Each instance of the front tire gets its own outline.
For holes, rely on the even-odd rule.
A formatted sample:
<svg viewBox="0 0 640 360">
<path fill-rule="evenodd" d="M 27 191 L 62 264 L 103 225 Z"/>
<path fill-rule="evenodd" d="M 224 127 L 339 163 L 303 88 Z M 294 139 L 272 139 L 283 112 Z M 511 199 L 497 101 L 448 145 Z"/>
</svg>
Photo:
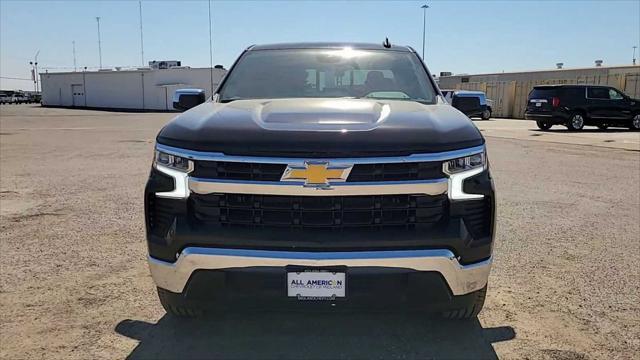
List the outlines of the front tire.
<svg viewBox="0 0 640 360">
<path fill-rule="evenodd" d="M 161 288 L 157 288 L 157 291 L 160 302 L 167 313 L 175 317 L 188 318 L 196 318 L 204 316 L 204 310 L 188 303 L 180 294 L 176 294 Z"/>
<path fill-rule="evenodd" d="M 584 125 L 585 122 L 584 117 L 582 114 L 576 113 L 578 114 L 573 114 L 568 123 L 567 124 L 567 128 L 572 131 L 578 131 L 583 129 Z"/>
<path fill-rule="evenodd" d="M 544 130 L 548 130 L 550 129 L 552 125 L 548 123 L 541 121 L 536 121 L 536 123 L 539 129 Z"/>
<path fill-rule="evenodd" d="M 491 117 L 492 113 L 490 109 L 487 109 L 482 112 L 481 117 L 482 120 L 489 120 Z"/>
<path fill-rule="evenodd" d="M 455 320 L 468 319 L 475 318 L 479 314 L 483 307 L 486 298 L 487 286 L 471 294 L 475 297 L 472 304 L 464 308 L 456 309 L 445 311 L 440 315 L 446 319 L 451 319 Z"/>
<path fill-rule="evenodd" d="M 630 128 L 632 130 L 639 131 L 640 129 L 640 114 L 636 114 L 633 119 Z"/>
</svg>

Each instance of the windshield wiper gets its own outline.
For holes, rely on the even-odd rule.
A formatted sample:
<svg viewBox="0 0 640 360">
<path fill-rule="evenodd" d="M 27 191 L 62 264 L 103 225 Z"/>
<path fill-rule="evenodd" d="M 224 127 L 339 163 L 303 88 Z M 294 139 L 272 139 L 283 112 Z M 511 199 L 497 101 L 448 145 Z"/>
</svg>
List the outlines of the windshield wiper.
<svg viewBox="0 0 640 360">
<path fill-rule="evenodd" d="M 418 102 L 424 104 L 432 104 L 433 102 L 426 100 L 428 99 L 418 98 L 408 98 L 388 97 L 362 97 L 363 99 L 378 100 L 386 100 L 407 101 L 411 101 Z"/>
<path fill-rule="evenodd" d="M 236 96 L 236 97 L 225 98 L 220 100 L 221 103 L 226 103 L 238 100 L 246 100 L 247 98 L 240 97 Z"/>
</svg>

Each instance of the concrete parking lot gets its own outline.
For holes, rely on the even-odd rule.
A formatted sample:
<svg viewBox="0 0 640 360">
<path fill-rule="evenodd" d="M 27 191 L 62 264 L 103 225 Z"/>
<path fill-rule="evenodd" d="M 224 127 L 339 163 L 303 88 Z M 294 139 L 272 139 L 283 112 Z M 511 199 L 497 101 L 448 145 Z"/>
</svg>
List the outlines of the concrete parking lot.
<svg viewBox="0 0 640 360">
<path fill-rule="evenodd" d="M 202 321 L 177 320 L 165 315 L 158 302 L 146 263 L 142 193 L 150 165 L 155 133 L 174 115 L 169 113 L 126 113 L 44 108 L 33 105 L 0 106 L 0 356 L 4 359 L 39 358 L 85 359 L 90 358 L 298 358 L 501 358 L 558 359 L 637 358 L 640 345 L 640 134 L 623 130 L 571 132 L 560 129 L 540 133 L 533 122 L 510 120 L 476 121 L 486 137 L 498 195 L 497 242 L 486 307 L 477 320 L 466 322 L 445 322 L 394 312 L 381 314 L 293 313 L 234 313 Z"/>
<path fill-rule="evenodd" d="M 627 128 L 610 128 L 606 130 L 601 130 L 594 126 L 587 126 L 581 131 L 572 132 L 568 131 L 566 127 L 559 125 L 553 126 L 549 131 L 543 131 L 537 128 L 536 123 L 532 121 L 509 119 L 493 119 L 489 121 L 477 121 L 476 124 L 481 130 L 486 137 L 531 141 L 536 141 L 565 144 L 582 145 L 615 149 L 631 150 L 640 151 L 640 136 L 638 132 L 629 131 Z"/>
</svg>

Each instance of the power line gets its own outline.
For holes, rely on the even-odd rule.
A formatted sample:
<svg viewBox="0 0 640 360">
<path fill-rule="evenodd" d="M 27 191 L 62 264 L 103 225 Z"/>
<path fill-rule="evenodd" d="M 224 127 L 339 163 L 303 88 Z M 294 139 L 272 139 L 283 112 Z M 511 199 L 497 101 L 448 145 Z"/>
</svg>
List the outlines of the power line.
<svg viewBox="0 0 640 360">
<path fill-rule="evenodd" d="M 1 79 L 19 80 L 29 81 L 33 81 L 32 79 L 28 78 L 24 78 L 8 77 L 0 76 Z"/>
</svg>

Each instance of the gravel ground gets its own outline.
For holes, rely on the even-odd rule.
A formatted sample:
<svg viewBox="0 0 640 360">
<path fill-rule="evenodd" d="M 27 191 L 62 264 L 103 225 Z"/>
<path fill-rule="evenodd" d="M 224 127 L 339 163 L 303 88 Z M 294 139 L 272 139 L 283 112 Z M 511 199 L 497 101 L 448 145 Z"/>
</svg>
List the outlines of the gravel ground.
<svg viewBox="0 0 640 360">
<path fill-rule="evenodd" d="M 554 143 L 488 136 L 489 155 L 498 193 L 497 243 L 486 308 L 475 322 L 440 322 L 402 314 L 307 314 L 295 313 L 228 314 L 205 322 L 175 320 L 165 315 L 157 300 L 145 260 L 142 192 L 150 164 L 155 133 L 173 114 L 140 114 L 42 108 L 30 105 L 0 107 L 0 355 L 3 359 L 42 358 L 329 358 L 498 358 L 562 359 L 637 358 L 640 346 L 640 152 L 590 146 L 562 144 L 557 135 Z"/>
</svg>

